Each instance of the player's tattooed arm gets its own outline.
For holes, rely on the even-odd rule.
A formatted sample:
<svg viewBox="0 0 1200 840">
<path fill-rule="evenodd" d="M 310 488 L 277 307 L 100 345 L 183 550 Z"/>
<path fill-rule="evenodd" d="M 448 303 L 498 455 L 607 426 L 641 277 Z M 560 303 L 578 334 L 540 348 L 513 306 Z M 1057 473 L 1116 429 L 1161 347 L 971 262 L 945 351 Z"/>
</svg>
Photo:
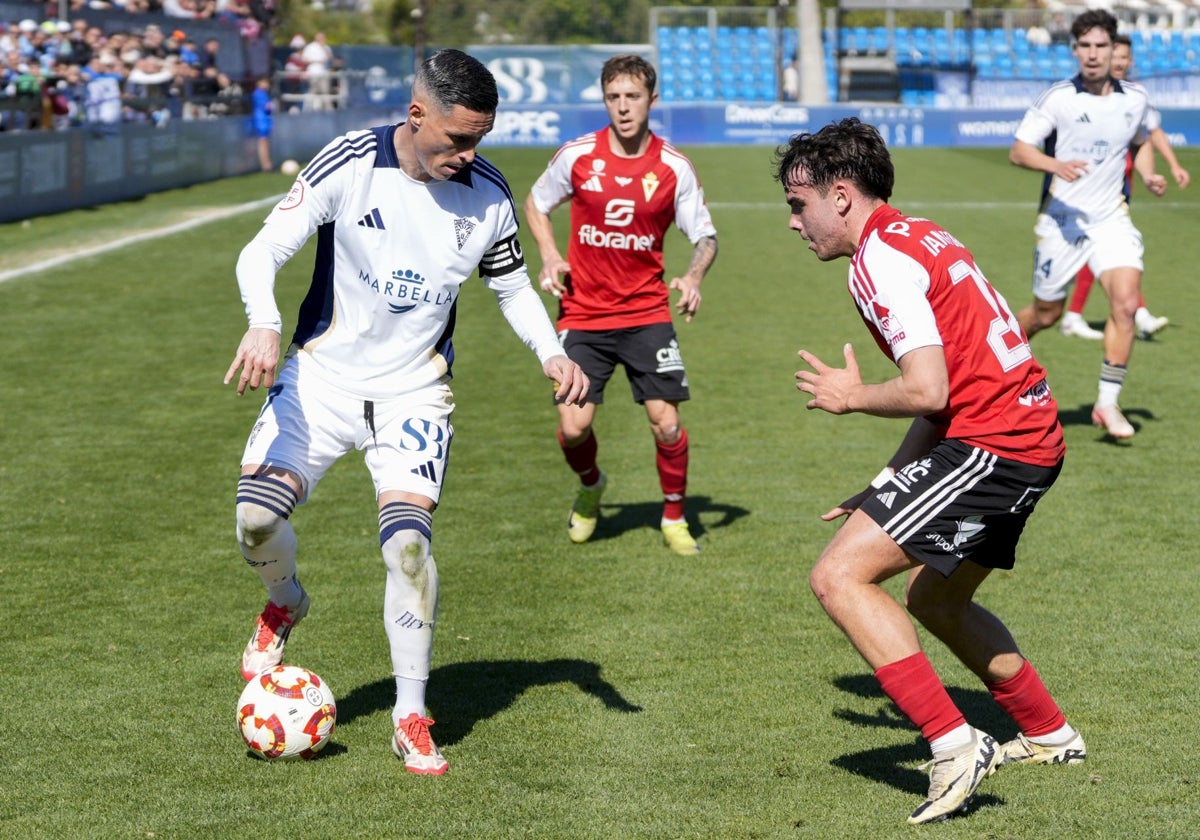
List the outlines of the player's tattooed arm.
<svg viewBox="0 0 1200 840">
<path fill-rule="evenodd" d="M 677 313 L 684 316 L 689 323 L 698 310 L 701 302 L 700 285 L 705 275 L 715 260 L 718 249 L 716 236 L 703 236 L 694 246 L 690 265 L 686 273 L 680 277 L 673 278 L 668 285 L 673 290 L 679 290 L 681 294 L 676 306 Z"/>
</svg>

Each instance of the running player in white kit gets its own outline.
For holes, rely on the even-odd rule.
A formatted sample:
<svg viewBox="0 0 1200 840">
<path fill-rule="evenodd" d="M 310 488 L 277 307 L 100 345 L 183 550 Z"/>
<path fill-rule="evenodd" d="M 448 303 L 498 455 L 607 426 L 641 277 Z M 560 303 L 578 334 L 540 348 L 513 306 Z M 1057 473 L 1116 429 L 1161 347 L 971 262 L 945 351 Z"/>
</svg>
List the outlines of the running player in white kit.
<svg viewBox="0 0 1200 840">
<path fill-rule="evenodd" d="M 1079 270 L 1088 265 L 1110 298 L 1111 314 L 1105 328 L 1104 353 L 1097 399 L 1091 420 L 1115 438 L 1131 438 L 1135 431 L 1117 405 L 1136 335 L 1135 314 L 1140 302 L 1144 251 L 1141 234 L 1132 223 L 1124 191 L 1125 161 L 1130 147 L 1146 141 L 1153 113 L 1146 90 L 1136 83 L 1112 78 L 1110 70 L 1118 22 L 1109 12 L 1093 9 L 1080 14 L 1071 25 L 1080 74 L 1051 86 L 1025 114 L 1017 130 L 1009 157 L 1014 164 L 1046 173 L 1042 201 L 1035 229 L 1037 237 L 1033 284 L 1034 301 L 1019 312 L 1017 317 L 1028 338 L 1056 323 L 1062 315 L 1069 288 Z"/>
</svg>

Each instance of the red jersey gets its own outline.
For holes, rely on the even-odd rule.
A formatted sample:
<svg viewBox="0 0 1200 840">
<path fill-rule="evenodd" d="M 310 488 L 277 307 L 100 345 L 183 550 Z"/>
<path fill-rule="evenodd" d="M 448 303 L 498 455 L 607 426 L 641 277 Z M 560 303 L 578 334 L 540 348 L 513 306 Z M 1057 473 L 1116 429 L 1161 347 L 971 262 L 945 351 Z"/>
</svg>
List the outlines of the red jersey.
<svg viewBox="0 0 1200 840">
<path fill-rule="evenodd" d="M 1062 458 L 1066 448 L 1055 402 L 1046 381 L 1046 372 L 1033 357 L 1027 339 L 1002 295 L 992 287 L 976 265 L 972 254 L 948 232 L 926 219 L 907 217 L 886 203 L 874 212 L 866 224 L 849 269 L 849 289 L 863 319 L 882 351 L 895 362 L 912 349 L 936 345 L 943 347 L 949 378 L 948 406 L 926 418 L 944 435 L 1009 459 L 1042 466 L 1054 466 Z"/>
<path fill-rule="evenodd" d="M 610 150 L 608 127 L 566 143 L 558 150 L 531 191 L 535 206 L 545 214 L 570 198 L 571 235 L 566 256 L 572 270 L 564 282 L 568 289 L 560 300 L 557 329 L 609 330 L 671 322 L 669 291 L 664 281 L 663 239 L 674 222 L 693 244 L 706 236 L 716 235 L 699 180 L 690 161 L 672 146 L 653 134 L 646 152 L 637 158 L 619 157 Z"/>
</svg>

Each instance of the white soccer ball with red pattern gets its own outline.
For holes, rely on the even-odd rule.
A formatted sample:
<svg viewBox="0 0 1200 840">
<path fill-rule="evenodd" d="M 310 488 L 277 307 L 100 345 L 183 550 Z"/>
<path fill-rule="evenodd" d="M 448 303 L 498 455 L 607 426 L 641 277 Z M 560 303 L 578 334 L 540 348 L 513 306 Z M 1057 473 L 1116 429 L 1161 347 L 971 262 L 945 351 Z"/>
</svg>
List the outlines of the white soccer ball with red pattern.
<svg viewBox="0 0 1200 840">
<path fill-rule="evenodd" d="M 312 671 L 298 666 L 280 665 L 257 675 L 247 683 L 238 700 L 236 718 L 239 731 L 247 746 L 257 755 L 267 760 L 314 757 L 329 741 L 336 722 L 336 706 L 334 696 L 326 683 Z"/>
</svg>

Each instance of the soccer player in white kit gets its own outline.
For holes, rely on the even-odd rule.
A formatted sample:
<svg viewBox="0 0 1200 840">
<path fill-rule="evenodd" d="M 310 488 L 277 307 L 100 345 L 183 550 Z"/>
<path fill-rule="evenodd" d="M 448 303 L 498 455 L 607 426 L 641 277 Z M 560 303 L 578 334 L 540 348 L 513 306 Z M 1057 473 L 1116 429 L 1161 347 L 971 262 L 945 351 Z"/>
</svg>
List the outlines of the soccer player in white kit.
<svg viewBox="0 0 1200 840">
<path fill-rule="evenodd" d="M 495 295 L 508 323 L 538 358 L 562 403 L 583 403 L 588 378 L 566 356 L 527 273 L 518 237 L 516 208 L 505 178 L 475 150 L 492 127 L 499 96 L 493 76 L 479 61 L 457 50 L 443 50 L 429 57 L 417 72 L 405 123 L 349 133 L 332 141 L 308 164 L 237 261 L 237 278 L 250 323 L 224 381 L 237 380 L 237 394 L 263 386 L 269 393 L 245 448 L 237 494 L 237 539 L 247 563 L 261 575 L 269 597 L 242 657 L 242 673 L 246 680 L 281 662 L 289 633 L 308 612 L 310 599 L 297 578 L 296 537 L 288 518 L 335 461 L 353 448 L 361 450 L 376 487 L 382 552 L 386 568 L 384 620 L 397 687 L 392 747 L 411 773 L 440 775 L 448 764 L 430 737 L 425 699 L 438 601 L 438 575 L 431 551 L 432 514 L 440 497 L 451 439 L 453 334 L 459 289 L 476 270 Z M 301 306 L 293 339 L 277 378 L 282 322 L 273 294 L 276 272 L 316 232 L 318 240 L 312 283 Z"/>
<path fill-rule="evenodd" d="M 1110 72 L 1117 21 L 1109 12 L 1095 9 L 1080 14 L 1072 24 L 1073 47 L 1079 66 L 1079 75 L 1052 85 L 1025 114 L 1017 130 L 1009 157 L 1014 164 L 1046 173 L 1043 197 L 1035 229 L 1037 237 L 1033 283 L 1034 301 L 1017 314 L 1027 337 L 1054 325 L 1062 315 L 1069 286 L 1084 264 L 1091 268 L 1109 297 L 1111 313 L 1105 328 L 1104 357 L 1092 421 L 1116 438 L 1131 438 L 1135 430 L 1117 406 L 1136 336 L 1135 313 L 1139 304 L 1144 251 L 1141 234 L 1132 223 L 1124 190 L 1125 160 L 1129 147 L 1146 141 L 1153 113 L 1146 90 L 1136 83 L 1114 79 Z"/>
</svg>

